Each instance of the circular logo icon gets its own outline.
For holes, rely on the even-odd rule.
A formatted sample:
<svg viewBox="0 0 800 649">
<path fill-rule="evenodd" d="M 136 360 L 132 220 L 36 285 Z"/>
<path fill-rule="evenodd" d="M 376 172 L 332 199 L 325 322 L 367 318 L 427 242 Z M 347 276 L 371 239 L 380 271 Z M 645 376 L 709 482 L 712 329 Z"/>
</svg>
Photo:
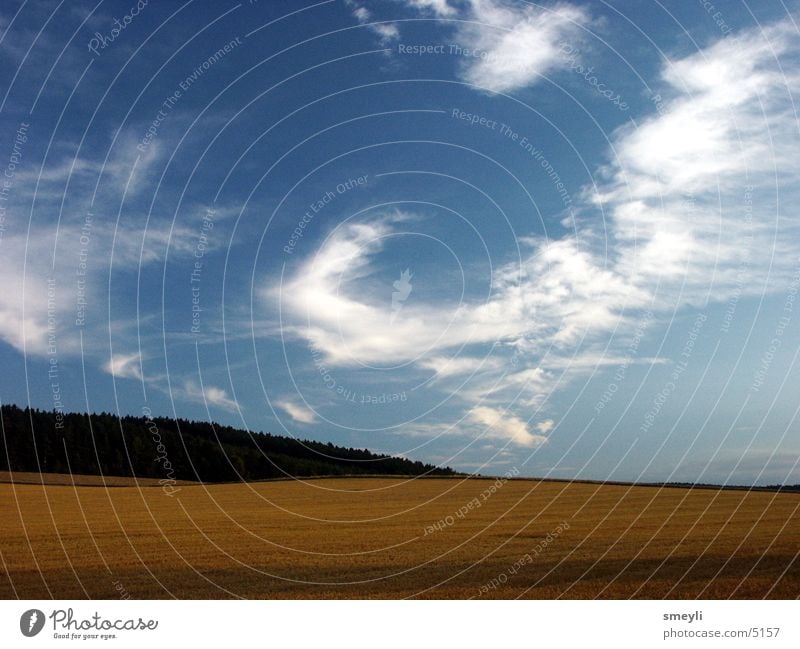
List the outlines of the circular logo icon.
<svg viewBox="0 0 800 649">
<path fill-rule="evenodd" d="M 43 612 L 37 609 L 30 609 L 22 614 L 20 621 L 20 629 L 23 635 L 27 637 L 32 637 L 38 634 L 43 628 L 45 621 L 45 616 Z"/>
</svg>

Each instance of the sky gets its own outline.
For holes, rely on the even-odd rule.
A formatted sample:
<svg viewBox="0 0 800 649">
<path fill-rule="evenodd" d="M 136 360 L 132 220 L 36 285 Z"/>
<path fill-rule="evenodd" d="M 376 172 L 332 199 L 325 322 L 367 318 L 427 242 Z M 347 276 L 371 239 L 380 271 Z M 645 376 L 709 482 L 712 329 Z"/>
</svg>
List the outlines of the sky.
<svg viewBox="0 0 800 649">
<path fill-rule="evenodd" d="M 4 2 L 0 11 L 0 403 L 47 409 L 188 418 L 390 453 L 471 472 L 564 478 L 764 484 L 800 483 L 800 365 L 800 181 L 798 111 L 800 36 L 798 2 L 533 2 L 494 0 L 333 0 L 318 2 L 122 2 Z"/>
</svg>

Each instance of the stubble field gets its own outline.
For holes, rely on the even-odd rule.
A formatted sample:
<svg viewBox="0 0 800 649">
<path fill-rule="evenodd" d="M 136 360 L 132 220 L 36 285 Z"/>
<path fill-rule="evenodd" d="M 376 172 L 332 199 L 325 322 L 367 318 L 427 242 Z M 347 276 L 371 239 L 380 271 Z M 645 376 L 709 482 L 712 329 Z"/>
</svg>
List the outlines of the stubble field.
<svg viewBox="0 0 800 649">
<path fill-rule="evenodd" d="M 220 485 L 182 485 L 171 497 L 153 485 L 103 487 L 66 484 L 0 484 L 0 598 L 396 598 L 417 597 L 440 598 L 800 598 L 800 494 L 643 487 L 521 480 L 358 478 Z"/>
</svg>

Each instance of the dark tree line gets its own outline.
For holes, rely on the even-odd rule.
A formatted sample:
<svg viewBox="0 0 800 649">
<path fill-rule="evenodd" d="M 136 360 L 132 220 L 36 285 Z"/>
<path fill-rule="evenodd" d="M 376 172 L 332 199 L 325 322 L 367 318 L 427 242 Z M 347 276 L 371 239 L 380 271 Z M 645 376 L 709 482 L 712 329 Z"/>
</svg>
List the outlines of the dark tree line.
<svg viewBox="0 0 800 649">
<path fill-rule="evenodd" d="M 332 475 L 374 474 L 395 475 L 454 475 L 452 470 L 401 458 L 374 454 L 368 451 L 262 433 L 252 433 L 222 425 L 178 419 L 125 416 L 120 418 L 110 413 L 91 414 L 61 413 L 5 405 L 0 408 L 3 444 L 0 450 L 0 470 L 145 477 L 172 480 L 198 480 L 210 482 Z"/>
</svg>

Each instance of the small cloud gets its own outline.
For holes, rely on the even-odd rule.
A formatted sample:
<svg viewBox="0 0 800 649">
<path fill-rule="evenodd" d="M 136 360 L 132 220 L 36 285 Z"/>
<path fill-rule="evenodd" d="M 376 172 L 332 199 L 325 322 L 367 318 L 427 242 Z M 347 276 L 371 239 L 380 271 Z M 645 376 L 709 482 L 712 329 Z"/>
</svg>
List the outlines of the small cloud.
<svg viewBox="0 0 800 649">
<path fill-rule="evenodd" d="M 141 357 L 139 353 L 121 354 L 112 355 L 111 359 L 103 366 L 104 370 L 109 373 L 115 378 L 128 378 L 142 380 L 141 363 Z"/>
<path fill-rule="evenodd" d="M 406 2 L 409 6 L 419 10 L 429 11 L 433 13 L 437 16 L 444 17 L 452 16 L 456 14 L 456 9 L 448 4 L 448 0 L 406 0 Z"/>
<path fill-rule="evenodd" d="M 392 41 L 399 39 L 400 34 L 397 26 L 393 23 L 388 23 L 384 24 L 376 24 L 368 25 L 369 29 L 379 36 L 382 44 L 386 44 Z"/>
<path fill-rule="evenodd" d="M 359 23 L 365 26 L 379 37 L 382 44 L 386 44 L 399 38 L 399 30 L 395 23 L 368 23 L 372 18 L 372 13 L 365 7 L 352 0 L 346 0 L 346 4 L 353 9 L 353 15 Z"/>
<path fill-rule="evenodd" d="M 237 410 L 238 406 L 237 402 L 229 397 L 224 389 L 223 389 L 210 386 L 205 388 L 205 396 L 208 403 L 232 411 Z"/>
<path fill-rule="evenodd" d="M 491 0 L 472 0 L 470 16 L 472 23 L 460 27 L 457 35 L 458 40 L 481 54 L 479 58 L 470 61 L 461 72 L 466 81 L 495 92 L 509 92 L 535 84 L 545 75 L 555 69 L 565 65 L 565 60 L 560 51 L 562 44 L 578 34 L 581 26 L 589 23 L 589 17 L 584 9 L 568 4 L 559 4 L 549 8 L 541 8 L 528 5 L 514 7 Z"/>
<path fill-rule="evenodd" d="M 307 424 L 315 423 L 317 420 L 313 411 L 303 406 L 298 405 L 287 400 L 276 402 L 276 406 L 284 411 L 295 421 Z"/>
<path fill-rule="evenodd" d="M 446 0 L 402 0 L 407 7 L 424 14 L 432 14 L 441 18 L 459 17 L 455 32 L 455 42 L 471 53 L 465 57 L 461 73 L 462 79 L 481 88 L 496 92 L 509 92 L 533 85 L 551 71 L 567 66 L 562 51 L 563 45 L 578 36 L 582 27 L 590 23 L 590 15 L 583 8 L 567 3 L 558 3 L 548 7 L 540 7 L 527 2 L 514 4 L 495 0 L 465 0 L 453 6 Z"/>
<path fill-rule="evenodd" d="M 555 423 L 552 419 L 548 419 L 537 423 L 536 426 L 537 431 L 543 435 L 547 434 L 549 432 L 553 429 Z"/>
<path fill-rule="evenodd" d="M 218 407 L 233 412 L 238 411 L 238 403 L 227 394 L 226 390 L 216 387 L 207 385 L 202 387 L 192 381 L 187 381 L 184 386 L 183 396 L 188 400 Z"/>
<path fill-rule="evenodd" d="M 487 428 L 487 433 L 492 436 L 507 438 L 520 445 L 531 447 L 539 446 L 547 442 L 547 438 L 530 432 L 526 423 L 518 417 L 508 414 L 502 410 L 481 406 L 472 409 L 469 413 L 471 419 Z"/>
</svg>

